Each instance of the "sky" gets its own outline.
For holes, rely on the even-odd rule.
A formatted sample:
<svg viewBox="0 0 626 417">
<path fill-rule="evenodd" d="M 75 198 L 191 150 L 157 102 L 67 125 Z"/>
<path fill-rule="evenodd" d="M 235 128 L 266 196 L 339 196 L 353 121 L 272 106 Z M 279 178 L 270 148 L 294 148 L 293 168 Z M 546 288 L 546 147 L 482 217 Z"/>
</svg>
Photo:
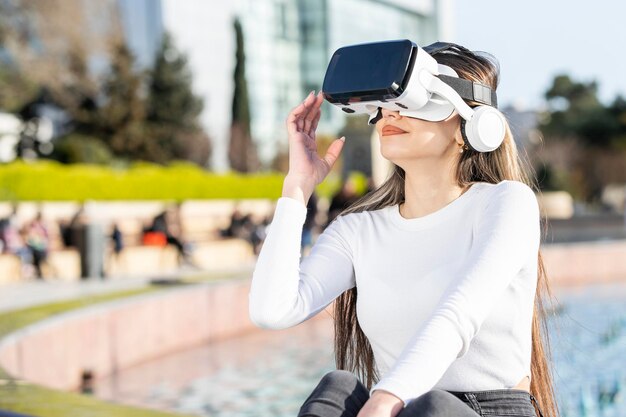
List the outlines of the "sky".
<svg viewBox="0 0 626 417">
<path fill-rule="evenodd" d="M 543 95 L 556 74 L 567 73 L 576 80 L 588 82 L 594 80 L 598 82 L 600 100 L 609 105 L 619 93 L 626 98 L 626 2 L 619 0 L 570 1 L 558 0 L 526 0 L 522 1 L 492 0 L 454 0 L 453 4 L 455 29 L 452 41 L 474 50 L 481 50 L 491 53 L 500 61 L 501 77 L 497 92 L 500 105 L 514 104 L 523 108 L 536 108 L 545 105 Z"/>
</svg>

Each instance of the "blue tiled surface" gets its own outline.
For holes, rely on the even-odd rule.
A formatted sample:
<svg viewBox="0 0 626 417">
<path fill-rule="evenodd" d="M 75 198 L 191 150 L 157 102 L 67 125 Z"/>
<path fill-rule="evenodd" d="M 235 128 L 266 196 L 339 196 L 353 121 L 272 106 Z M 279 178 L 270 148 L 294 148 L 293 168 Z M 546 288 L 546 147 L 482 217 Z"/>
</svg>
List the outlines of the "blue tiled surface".
<svg viewBox="0 0 626 417">
<path fill-rule="evenodd" d="M 564 309 L 550 321 L 550 330 L 555 368 L 555 383 L 558 399 L 563 417 L 583 417 L 626 416 L 626 285 L 612 285 L 578 290 L 559 298 Z"/>
</svg>

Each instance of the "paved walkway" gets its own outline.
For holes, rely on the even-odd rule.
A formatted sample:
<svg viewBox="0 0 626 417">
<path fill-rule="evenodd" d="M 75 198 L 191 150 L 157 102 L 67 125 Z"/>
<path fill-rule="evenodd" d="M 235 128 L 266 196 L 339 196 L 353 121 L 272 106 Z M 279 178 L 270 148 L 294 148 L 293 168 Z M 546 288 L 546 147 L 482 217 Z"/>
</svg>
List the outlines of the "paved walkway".
<svg viewBox="0 0 626 417">
<path fill-rule="evenodd" d="M 117 277 L 101 279 L 94 278 L 71 282 L 61 281 L 52 281 L 28 280 L 18 283 L 4 285 L 0 286 L 0 313 L 32 306 L 87 296 L 134 289 L 143 287 L 149 284 L 151 280 L 158 277 Z M 158 276 L 159 279 L 167 278 L 194 277 L 205 275 L 215 276 L 221 274 L 232 276 L 251 277 L 253 269 L 253 265 L 243 265 L 239 268 L 233 269 L 202 271 L 190 268 L 182 268 L 175 272 Z"/>
<path fill-rule="evenodd" d="M 549 233 L 544 243 L 558 243 L 579 242 L 609 240 L 622 240 L 626 239 L 626 218 L 620 214 L 603 214 L 579 216 L 568 219 L 550 219 L 547 231 Z"/>
</svg>

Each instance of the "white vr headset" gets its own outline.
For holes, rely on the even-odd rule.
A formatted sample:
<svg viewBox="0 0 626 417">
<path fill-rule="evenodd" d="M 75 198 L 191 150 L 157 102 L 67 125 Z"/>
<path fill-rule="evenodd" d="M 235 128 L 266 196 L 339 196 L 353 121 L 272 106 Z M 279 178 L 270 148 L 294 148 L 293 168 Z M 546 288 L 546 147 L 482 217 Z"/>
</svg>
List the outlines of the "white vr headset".
<svg viewBox="0 0 626 417">
<path fill-rule="evenodd" d="M 485 85 L 460 78 L 456 72 L 448 66 L 439 64 L 430 54 L 443 51 L 473 53 L 467 49 L 452 43 L 438 42 L 422 48 L 408 39 L 350 45 L 340 48 L 332 56 L 325 75 L 322 90 L 325 99 L 347 113 L 370 114 L 369 123 L 374 125 L 382 116 L 381 108 L 398 111 L 400 115 L 431 121 L 441 121 L 451 116 L 456 109 L 462 119 L 461 130 L 465 143 L 472 149 L 479 152 L 488 152 L 497 149 L 504 139 L 506 122 L 501 112 L 497 110 L 497 99 L 495 91 Z M 472 108 L 463 100 L 471 100 L 482 104 Z"/>
</svg>

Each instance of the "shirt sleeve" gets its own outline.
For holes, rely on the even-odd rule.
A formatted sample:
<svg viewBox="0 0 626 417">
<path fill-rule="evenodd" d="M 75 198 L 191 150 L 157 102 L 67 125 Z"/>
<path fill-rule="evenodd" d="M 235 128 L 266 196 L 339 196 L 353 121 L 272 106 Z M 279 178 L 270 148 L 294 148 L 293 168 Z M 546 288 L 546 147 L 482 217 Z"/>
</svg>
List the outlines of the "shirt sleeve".
<svg viewBox="0 0 626 417">
<path fill-rule="evenodd" d="M 492 308 L 513 279 L 532 257 L 536 259 L 540 241 L 540 219 L 538 203 L 532 189 L 525 184 L 517 181 L 505 181 L 498 184 L 483 203 L 485 207 L 475 222 L 473 243 L 465 264 L 460 270 L 464 272 L 446 290 L 432 314 L 413 336 L 392 367 L 370 391 L 385 390 L 402 399 L 405 406 L 412 400 L 432 389 L 455 359 L 462 357 L 468 350 L 472 339 L 477 333 Z"/>
<path fill-rule="evenodd" d="M 348 220 L 343 216 L 336 218 L 318 237 L 308 256 L 301 259 L 301 242 L 303 225 L 306 217 L 307 209 L 300 201 L 287 197 L 282 197 L 278 199 L 273 219 L 270 225 L 254 269 L 249 295 L 249 315 L 252 322 L 259 327 L 271 329 L 282 329 L 294 326 L 317 314 L 345 291 L 355 286 L 355 277 L 353 265 L 353 252 L 350 243 L 353 230 L 354 215 Z"/>
</svg>

